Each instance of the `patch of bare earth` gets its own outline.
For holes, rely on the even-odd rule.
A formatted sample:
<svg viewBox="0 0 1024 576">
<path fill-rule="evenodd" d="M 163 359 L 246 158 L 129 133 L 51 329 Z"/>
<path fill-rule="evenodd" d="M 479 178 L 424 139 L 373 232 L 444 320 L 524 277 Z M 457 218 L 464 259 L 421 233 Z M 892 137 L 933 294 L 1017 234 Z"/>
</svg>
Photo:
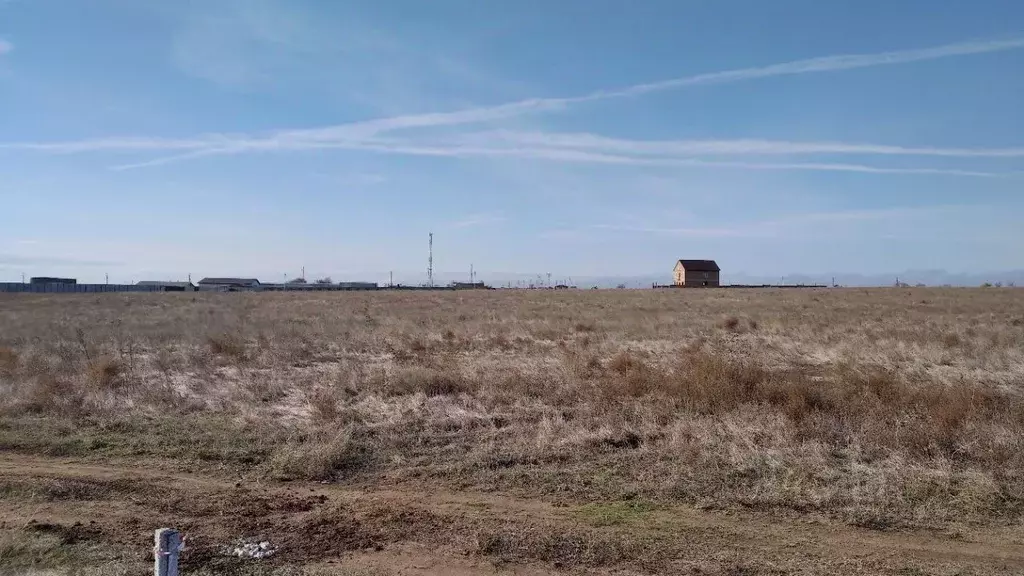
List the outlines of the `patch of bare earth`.
<svg viewBox="0 0 1024 576">
<path fill-rule="evenodd" d="M 151 462 L 143 469 L 7 454 L 0 459 L 0 484 L 6 495 L 0 502 L 4 520 L 0 534 L 57 534 L 65 546 L 88 544 L 114 550 L 146 551 L 153 525 L 175 525 L 188 535 L 188 551 L 182 563 L 186 569 L 249 573 L 257 568 L 374 569 L 396 574 L 408 569 L 470 574 L 496 573 L 499 568 L 516 567 L 520 574 L 623 569 L 638 573 L 755 574 L 877 574 L 911 570 L 940 574 L 971 569 L 984 574 L 1012 574 L 1024 569 L 1024 541 L 1018 528 L 978 528 L 964 532 L 904 531 L 890 533 L 840 525 L 820 518 L 792 519 L 772 518 L 750 513 L 703 512 L 684 506 L 659 506 L 643 502 L 606 502 L 583 505 L 567 505 L 473 491 L 453 492 L 414 485 L 383 488 L 300 482 L 276 483 L 211 474 L 195 475 Z M 271 541 L 280 552 L 267 561 L 244 561 L 222 555 L 221 548 L 242 536 Z M 35 497 L 12 496 L 11 487 L 31 486 Z"/>
</svg>

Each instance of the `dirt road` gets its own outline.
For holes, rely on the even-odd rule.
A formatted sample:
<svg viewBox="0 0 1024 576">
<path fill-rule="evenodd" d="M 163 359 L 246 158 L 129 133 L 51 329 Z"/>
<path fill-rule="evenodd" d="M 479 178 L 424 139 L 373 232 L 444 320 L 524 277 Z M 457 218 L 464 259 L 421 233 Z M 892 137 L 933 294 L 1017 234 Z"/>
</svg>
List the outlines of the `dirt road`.
<svg viewBox="0 0 1024 576">
<path fill-rule="evenodd" d="M 153 529 L 163 525 L 181 528 L 189 538 L 185 567 L 219 569 L 242 575 L 253 562 L 309 567 L 349 574 L 363 570 L 387 574 L 539 574 L 577 572 L 734 574 L 1024 574 L 1024 529 L 1020 526 L 969 528 L 947 533 L 878 531 L 841 525 L 822 519 L 788 519 L 750 513 L 706 512 L 683 506 L 664 507 L 632 502 L 562 506 L 547 502 L 492 493 L 454 491 L 428 484 L 375 487 L 308 483 L 278 483 L 214 472 L 189 472 L 167 462 L 105 464 L 7 453 L 0 455 L 0 533 L 33 530 L 60 534 L 68 544 L 91 540 L 146 555 Z M 243 536 L 269 540 L 280 551 L 269 560 L 246 562 L 222 556 L 221 548 Z"/>
</svg>

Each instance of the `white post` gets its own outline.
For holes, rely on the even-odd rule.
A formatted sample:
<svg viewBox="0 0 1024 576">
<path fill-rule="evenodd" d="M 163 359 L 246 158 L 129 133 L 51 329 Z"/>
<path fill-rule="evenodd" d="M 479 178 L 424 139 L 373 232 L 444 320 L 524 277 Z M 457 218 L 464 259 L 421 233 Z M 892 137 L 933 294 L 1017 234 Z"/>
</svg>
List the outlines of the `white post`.
<svg viewBox="0 0 1024 576">
<path fill-rule="evenodd" d="M 179 553 L 182 547 L 182 538 L 180 533 L 176 530 L 168 528 L 163 528 L 155 531 L 154 566 L 154 576 L 179 576 L 178 567 L 178 559 Z"/>
</svg>

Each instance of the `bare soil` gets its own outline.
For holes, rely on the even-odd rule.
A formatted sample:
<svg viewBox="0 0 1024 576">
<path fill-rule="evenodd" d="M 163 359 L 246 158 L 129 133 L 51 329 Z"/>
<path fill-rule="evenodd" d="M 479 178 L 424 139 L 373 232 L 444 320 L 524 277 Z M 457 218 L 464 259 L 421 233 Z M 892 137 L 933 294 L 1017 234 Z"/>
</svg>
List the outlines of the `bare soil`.
<svg viewBox="0 0 1024 576">
<path fill-rule="evenodd" d="M 248 575 L 258 562 L 263 567 L 302 567 L 315 572 L 358 570 L 387 574 L 541 574 L 610 570 L 665 574 L 1016 574 L 1024 572 L 1024 531 L 1018 526 L 943 533 L 932 531 L 880 531 L 838 524 L 819 517 L 794 520 L 747 513 L 706 512 L 683 506 L 644 509 L 633 517 L 598 518 L 592 506 L 574 506 L 473 491 L 450 491 L 413 483 L 381 489 L 314 482 L 279 482 L 181 470 L 175 463 L 141 462 L 129 466 L 6 453 L 0 456 L 0 484 L 8 495 L 0 500 L 0 531 L 57 534 L 65 546 L 94 542 L 118 550 L 135 550 L 142 565 L 155 526 L 177 526 L 188 536 L 183 565 L 186 574 L 201 570 Z M 242 536 L 269 540 L 280 552 L 269 560 L 240 560 L 223 556 L 221 548 Z M 41 497 L 9 497 L 13 487 L 29 487 Z"/>
</svg>

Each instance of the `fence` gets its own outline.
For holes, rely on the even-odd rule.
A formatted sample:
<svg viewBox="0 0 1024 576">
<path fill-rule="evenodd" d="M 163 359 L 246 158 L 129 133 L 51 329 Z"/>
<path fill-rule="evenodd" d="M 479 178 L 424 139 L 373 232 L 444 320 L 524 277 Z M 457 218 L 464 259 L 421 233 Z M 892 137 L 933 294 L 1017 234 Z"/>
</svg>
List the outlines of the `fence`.
<svg viewBox="0 0 1024 576">
<path fill-rule="evenodd" d="M 79 284 L 57 283 L 32 284 L 24 283 L 0 283 L 0 293 L 95 293 L 118 292 L 159 292 L 164 291 L 163 286 L 111 284 Z"/>
</svg>

